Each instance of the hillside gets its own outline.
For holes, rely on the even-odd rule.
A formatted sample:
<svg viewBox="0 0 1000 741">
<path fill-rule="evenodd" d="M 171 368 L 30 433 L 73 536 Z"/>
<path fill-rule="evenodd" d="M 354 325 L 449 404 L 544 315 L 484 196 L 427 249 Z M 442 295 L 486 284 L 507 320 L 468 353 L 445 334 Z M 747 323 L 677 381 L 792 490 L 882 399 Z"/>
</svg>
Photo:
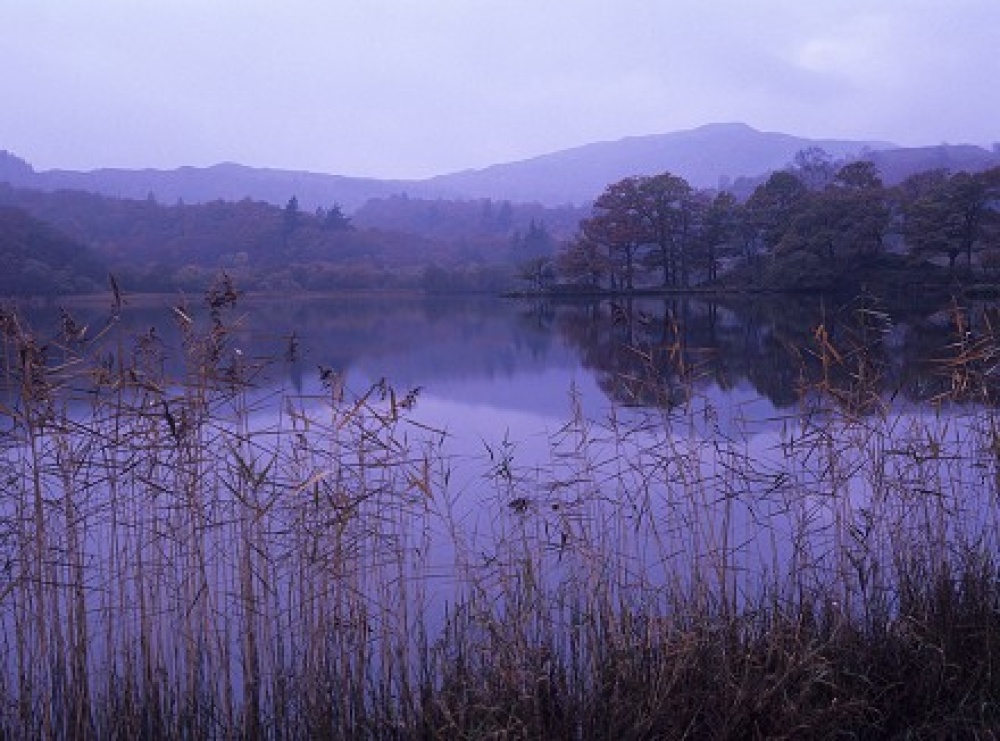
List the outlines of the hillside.
<svg viewBox="0 0 1000 741">
<path fill-rule="evenodd" d="M 894 185 L 917 173 L 940 169 L 951 172 L 964 171 L 972 173 L 981 172 L 1000 165 L 1000 150 L 989 151 L 980 147 L 969 145 L 940 145 L 931 147 L 919 147 L 871 152 L 864 157 L 876 165 L 881 173 L 884 181 L 887 185 Z"/>
<path fill-rule="evenodd" d="M 504 290 L 514 281 L 515 267 L 525 260 L 553 254 L 558 240 L 572 235 L 584 211 L 489 201 L 452 201 L 403 198 L 371 199 L 355 220 L 336 210 L 318 212 L 246 199 L 235 201 L 214 200 L 200 204 L 163 204 L 154 199 L 117 198 L 80 190 L 48 191 L 0 184 L 0 209 L 6 208 L 11 218 L 0 218 L 0 254 L 11 268 L 0 294 L 70 292 L 88 288 L 63 279 L 63 272 L 102 283 L 107 270 L 114 272 L 129 289 L 151 291 L 200 290 L 221 270 L 227 270 L 244 288 L 267 290 L 325 290 L 339 288 L 427 288 L 431 290 Z M 68 251 L 52 252 L 48 234 L 57 235 L 68 247 L 99 261 L 99 269 L 75 265 Z M 51 279 L 67 284 L 57 291 L 50 286 Z"/>
<path fill-rule="evenodd" d="M 21 208 L 0 205 L 0 262 L 5 267 L 0 274 L 0 295 L 48 295 L 80 293 L 96 290 L 106 277 L 103 264 L 90 248 L 53 227 L 37 219 Z"/>
<path fill-rule="evenodd" d="M 172 170 L 138 170 L 102 169 L 84 172 L 61 170 L 37 171 L 14 155 L 0 151 L 0 182 L 43 190 L 78 189 L 119 197 L 144 199 L 151 194 L 161 203 L 199 203 L 219 199 L 234 201 L 248 198 L 283 206 L 293 194 L 304 209 L 327 208 L 337 203 L 352 213 L 370 199 L 404 194 L 422 199 L 492 199 L 554 206 L 589 203 L 610 182 L 632 175 L 652 174 L 668 170 L 683 177 L 696 187 L 716 187 L 722 178 L 755 177 L 788 164 L 798 150 L 818 145 L 837 158 L 894 146 L 884 142 L 810 139 L 778 133 L 761 132 L 743 124 L 712 124 L 692 130 L 595 143 L 522 161 L 437 176 L 424 180 L 384 180 L 250 167 L 234 164 L 221 164 L 205 168 L 183 167 Z"/>
<path fill-rule="evenodd" d="M 881 169 L 885 183 L 891 186 L 914 172 L 936 169 L 980 171 L 1000 164 L 1000 153 L 969 145 L 944 145 L 901 149 L 887 142 L 805 138 L 777 132 L 762 132 L 742 123 L 710 124 L 691 130 L 594 143 L 521 161 L 436 176 L 425 180 L 385 180 L 318 173 L 257 168 L 228 163 L 204 168 L 182 167 L 172 170 L 102 169 L 84 172 L 61 170 L 37 171 L 13 154 L 0 151 L 0 183 L 49 191 L 64 189 L 83 190 L 116 197 L 146 200 L 151 195 L 160 204 L 203 203 L 215 200 L 239 201 L 247 198 L 283 207 L 294 194 L 303 209 L 309 211 L 338 204 L 351 214 L 371 200 L 405 195 L 414 199 L 489 200 L 542 204 L 546 206 L 583 205 L 594 199 L 608 184 L 628 176 L 657 174 L 666 171 L 681 176 L 696 188 L 714 188 L 726 182 L 748 181 L 750 190 L 770 172 L 790 164 L 798 151 L 819 146 L 836 160 L 860 158 L 870 159 Z"/>
<path fill-rule="evenodd" d="M 429 181 L 445 189 L 461 192 L 467 196 L 491 196 L 518 201 L 538 200 L 545 203 L 582 203 L 593 199 L 610 183 L 631 175 L 651 175 L 666 171 L 682 177 L 692 185 L 701 188 L 717 187 L 721 180 L 757 176 L 788 165 L 798 151 L 811 147 L 820 147 L 836 158 L 859 155 L 868 150 L 894 148 L 892 144 L 884 142 L 810 139 L 772 132 L 762 132 L 740 123 L 706 125 L 692 130 L 591 144 L 519 162 L 440 176 Z"/>
<path fill-rule="evenodd" d="M 86 191 L 114 197 L 144 200 L 151 196 L 160 203 L 203 203 L 215 200 L 238 201 L 247 198 L 283 206 L 294 194 L 304 209 L 328 208 L 337 203 L 348 210 L 354 210 L 372 198 L 419 190 L 414 184 L 400 181 L 357 178 L 308 172 L 248 167 L 239 164 L 225 163 L 203 168 L 185 166 L 170 170 L 145 169 L 139 170 L 117 169 L 101 169 L 90 171 L 53 170 L 35 171 L 29 164 L 7 152 L 0 152 L 0 182 L 47 191 L 68 190 Z"/>
</svg>

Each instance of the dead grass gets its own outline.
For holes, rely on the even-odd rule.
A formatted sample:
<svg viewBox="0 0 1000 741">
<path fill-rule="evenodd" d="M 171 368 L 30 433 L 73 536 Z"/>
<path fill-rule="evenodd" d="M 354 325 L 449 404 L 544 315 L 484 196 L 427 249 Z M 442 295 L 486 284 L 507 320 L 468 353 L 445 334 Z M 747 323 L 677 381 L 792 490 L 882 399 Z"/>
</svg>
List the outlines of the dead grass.
<svg viewBox="0 0 1000 741">
<path fill-rule="evenodd" d="M 548 466 L 520 467 L 513 442 L 483 453 L 481 490 L 453 491 L 446 440 L 419 424 L 419 400 L 382 382 L 353 395 L 334 370 L 324 370 L 322 395 L 277 397 L 266 389 L 263 364 L 238 352 L 237 291 L 222 279 L 199 304 L 172 308 L 182 347 L 167 348 L 157 333 L 128 334 L 117 325 L 118 300 L 107 326 L 84 330 L 65 312 L 59 328 L 43 338 L 14 312 L 4 311 L 0 535 L 0 733 L 11 738 L 579 738 L 988 737 L 1000 723 L 1000 587 L 997 497 L 999 436 L 990 387 L 996 343 L 990 333 L 972 336 L 956 310 L 958 341 L 941 366 L 955 392 L 932 407 L 898 413 L 880 396 L 875 352 L 889 317 L 863 305 L 856 334 L 835 342 L 818 326 L 802 380 L 803 414 L 761 430 L 747 425 L 723 438 L 706 433 L 713 411 L 692 395 L 666 410 L 589 420 L 574 402 L 565 427 L 551 437 Z M 642 398 L 677 398 L 676 390 L 656 387 L 669 373 L 628 379 Z M 183 353 L 183 372 L 166 374 L 168 352 Z M 675 351 L 656 362 L 686 362 Z"/>
</svg>

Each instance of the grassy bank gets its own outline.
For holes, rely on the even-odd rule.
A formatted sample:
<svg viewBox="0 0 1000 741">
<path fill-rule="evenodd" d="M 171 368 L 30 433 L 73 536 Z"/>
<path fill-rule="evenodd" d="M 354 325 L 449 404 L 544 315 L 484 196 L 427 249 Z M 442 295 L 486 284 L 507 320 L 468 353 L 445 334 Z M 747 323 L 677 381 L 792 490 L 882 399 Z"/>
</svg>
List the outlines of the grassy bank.
<svg viewBox="0 0 1000 741">
<path fill-rule="evenodd" d="M 835 343 L 817 327 L 812 376 L 801 378 L 801 414 L 764 423 L 721 411 L 693 395 L 672 410 L 614 410 L 606 419 L 587 419 L 570 395 L 565 426 L 551 436 L 546 464 L 521 465 L 515 445 L 494 447 L 474 461 L 452 457 L 446 435 L 421 425 L 419 396 L 386 383 L 351 391 L 336 370 L 322 369 L 314 395 L 293 395 L 269 382 L 268 363 L 239 352 L 236 292 L 221 282 L 200 303 L 170 308 L 182 344 L 170 349 L 156 333 L 123 332 L 115 306 L 106 326 L 83 328 L 65 313 L 59 328 L 32 329 L 13 311 L 2 314 L 4 378 L 0 521 L 0 733 L 13 738 L 698 738 L 985 735 L 1000 723 L 1000 597 L 998 500 L 1000 423 L 991 405 L 995 338 L 969 335 L 959 320 L 954 347 L 939 368 L 952 392 L 928 406 L 893 410 L 875 391 L 880 370 L 865 349 L 886 327 L 879 313 L 860 311 L 861 332 Z M 457 491 L 453 470 L 476 465 L 479 486 Z M 165 372 L 171 352 L 183 359 L 180 374 Z M 696 367 L 634 380 L 696 375 Z"/>
</svg>

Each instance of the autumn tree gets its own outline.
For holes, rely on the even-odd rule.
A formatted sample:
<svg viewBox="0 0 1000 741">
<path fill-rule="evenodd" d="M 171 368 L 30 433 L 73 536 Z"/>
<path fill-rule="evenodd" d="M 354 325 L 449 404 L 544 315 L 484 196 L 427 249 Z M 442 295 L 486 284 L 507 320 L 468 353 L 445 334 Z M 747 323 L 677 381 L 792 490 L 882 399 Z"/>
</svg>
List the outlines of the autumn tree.
<svg viewBox="0 0 1000 741">
<path fill-rule="evenodd" d="M 640 199 L 639 178 L 627 178 L 608 186 L 595 201 L 593 207 L 593 216 L 581 222 L 581 232 L 586 239 L 607 249 L 612 268 L 612 288 L 621 287 L 631 291 L 634 287 L 635 269 L 637 250 L 649 240 L 649 231 L 638 209 Z"/>
<path fill-rule="evenodd" d="M 637 178 L 634 195 L 636 199 L 634 208 L 639 220 L 640 230 L 654 251 L 654 261 L 662 272 L 662 286 L 667 287 L 673 285 L 685 285 L 689 283 L 690 271 L 689 258 L 702 210 L 692 188 L 683 178 L 666 172 L 656 176 Z"/>
<path fill-rule="evenodd" d="M 601 286 L 605 278 L 609 276 L 612 268 L 608 254 L 601 244 L 581 234 L 563 245 L 556 258 L 556 265 L 558 273 L 569 281 L 591 287 Z"/>
</svg>

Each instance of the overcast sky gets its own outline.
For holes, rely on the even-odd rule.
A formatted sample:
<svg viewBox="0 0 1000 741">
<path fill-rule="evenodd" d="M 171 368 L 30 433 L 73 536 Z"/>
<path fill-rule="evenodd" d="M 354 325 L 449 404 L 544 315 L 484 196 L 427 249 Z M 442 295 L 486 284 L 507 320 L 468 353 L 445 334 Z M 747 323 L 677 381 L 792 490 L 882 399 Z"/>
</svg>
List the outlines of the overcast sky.
<svg viewBox="0 0 1000 741">
<path fill-rule="evenodd" d="M 1000 142 L 1000 0 L 0 0 L 0 146 L 43 168 L 203 166 L 223 162 L 376 177 L 419 177 L 525 158 L 591 142 L 692 128 L 710 122 L 742 121 L 756 127 L 807 136 L 891 140 L 903 145 Z"/>
</svg>

